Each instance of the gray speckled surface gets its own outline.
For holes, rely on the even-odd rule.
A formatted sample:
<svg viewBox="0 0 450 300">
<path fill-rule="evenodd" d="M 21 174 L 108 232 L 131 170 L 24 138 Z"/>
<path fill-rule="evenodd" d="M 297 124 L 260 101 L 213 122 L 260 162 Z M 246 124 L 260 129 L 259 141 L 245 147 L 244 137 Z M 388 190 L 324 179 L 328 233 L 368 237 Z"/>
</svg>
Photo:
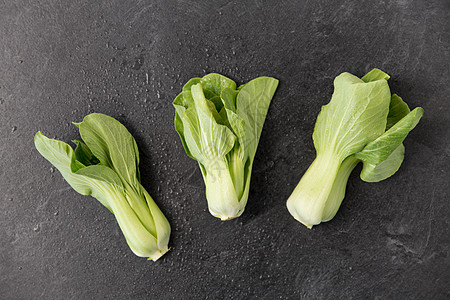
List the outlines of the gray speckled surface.
<svg viewBox="0 0 450 300">
<path fill-rule="evenodd" d="M 448 299 L 450 295 L 449 147 L 450 135 L 450 5 L 448 1 L 223 1 L 198 1 L 0 1 L 0 299 Z M 311 135 L 319 108 L 330 100 L 333 77 L 346 70 L 361 76 L 375 66 L 391 74 L 390 87 L 412 107 L 423 106 L 426 115 L 406 140 L 406 158 L 398 173 L 386 181 L 370 184 L 360 181 L 356 168 L 350 179 L 345 200 L 333 221 L 308 230 L 289 215 L 285 207 L 285 201 L 315 156 Z M 270 108 L 256 156 L 248 205 L 241 218 L 222 223 L 207 212 L 202 179 L 196 163 L 186 156 L 173 126 L 174 110 L 170 102 L 189 78 L 210 72 L 219 72 L 242 83 L 261 75 L 274 76 L 281 82 Z M 33 136 L 39 129 L 49 136 L 68 141 L 77 137 L 77 130 L 70 122 L 79 121 L 90 112 L 106 113 L 120 120 L 135 136 L 141 152 L 141 172 L 143 183 L 172 224 L 171 251 L 155 264 L 134 256 L 128 248 L 113 216 L 94 199 L 77 194 L 33 147 Z"/>
</svg>

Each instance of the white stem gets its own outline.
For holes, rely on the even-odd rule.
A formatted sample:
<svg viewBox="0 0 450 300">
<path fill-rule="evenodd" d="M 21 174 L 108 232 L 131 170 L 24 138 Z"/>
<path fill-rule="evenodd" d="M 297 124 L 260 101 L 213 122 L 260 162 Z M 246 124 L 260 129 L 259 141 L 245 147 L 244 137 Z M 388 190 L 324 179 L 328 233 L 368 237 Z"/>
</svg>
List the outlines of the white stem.
<svg viewBox="0 0 450 300">
<path fill-rule="evenodd" d="M 353 170 L 360 161 L 357 159 L 350 156 L 342 163 L 337 174 L 328 198 L 326 203 L 322 222 L 330 221 L 336 214 L 345 196 L 346 187 L 350 175 Z"/>
<path fill-rule="evenodd" d="M 223 220 L 228 220 L 239 216 L 241 212 L 239 201 L 235 189 L 227 164 L 224 160 L 217 160 L 214 165 L 208 167 L 206 171 L 205 183 L 206 187 L 206 196 L 210 213 L 215 216 Z"/>
<path fill-rule="evenodd" d="M 287 201 L 287 207 L 292 216 L 300 222 L 309 228 L 322 222 L 325 206 L 330 193 L 341 163 L 341 161 L 337 156 L 330 154 L 319 154 L 306 172 L 293 192 Z"/>
</svg>

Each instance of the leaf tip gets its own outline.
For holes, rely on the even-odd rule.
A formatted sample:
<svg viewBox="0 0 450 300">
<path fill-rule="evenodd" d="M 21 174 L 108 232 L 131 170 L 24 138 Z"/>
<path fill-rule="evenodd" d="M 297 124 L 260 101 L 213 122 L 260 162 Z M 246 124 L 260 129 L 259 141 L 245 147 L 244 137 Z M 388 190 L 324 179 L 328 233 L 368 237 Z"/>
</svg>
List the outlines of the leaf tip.
<svg viewBox="0 0 450 300">
<path fill-rule="evenodd" d="M 34 138 L 34 141 L 35 143 L 43 138 L 45 138 L 45 135 L 40 131 L 39 131 L 35 134 Z"/>
</svg>

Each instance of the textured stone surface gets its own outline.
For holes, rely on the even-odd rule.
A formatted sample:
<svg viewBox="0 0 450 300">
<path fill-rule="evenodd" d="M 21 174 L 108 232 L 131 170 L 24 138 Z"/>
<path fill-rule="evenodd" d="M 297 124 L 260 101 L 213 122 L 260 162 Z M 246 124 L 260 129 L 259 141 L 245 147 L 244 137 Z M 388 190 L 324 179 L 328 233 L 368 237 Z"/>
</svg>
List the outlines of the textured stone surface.
<svg viewBox="0 0 450 300">
<path fill-rule="evenodd" d="M 449 145 L 450 137 L 450 6 L 448 1 L 204 1 L 189 1 L 0 1 L 0 299 L 405 299 L 445 299 L 450 297 Z M 374 67 L 378 67 L 391 74 L 391 90 L 402 96 L 411 107 L 421 106 L 426 110 L 422 121 L 406 140 L 406 158 L 398 173 L 386 181 L 370 184 L 360 181 L 356 168 L 350 179 L 346 198 L 337 215 L 332 221 L 308 230 L 289 215 L 284 202 L 314 157 L 311 135 L 319 108 L 330 100 L 333 77 L 346 70 L 361 76 Z M 207 212 L 202 179 L 196 163 L 186 156 L 173 126 L 174 110 L 170 102 L 189 78 L 210 72 L 222 73 L 242 83 L 261 75 L 274 76 L 280 80 L 279 88 L 270 108 L 256 157 L 248 206 L 241 218 L 222 223 Z M 77 130 L 70 122 L 79 121 L 90 112 L 106 113 L 116 118 L 129 128 L 140 146 L 142 182 L 167 216 L 173 228 L 170 252 L 154 264 L 134 256 L 128 248 L 112 215 L 94 199 L 77 194 L 33 147 L 33 136 L 38 130 L 68 142 L 77 137 Z"/>
</svg>

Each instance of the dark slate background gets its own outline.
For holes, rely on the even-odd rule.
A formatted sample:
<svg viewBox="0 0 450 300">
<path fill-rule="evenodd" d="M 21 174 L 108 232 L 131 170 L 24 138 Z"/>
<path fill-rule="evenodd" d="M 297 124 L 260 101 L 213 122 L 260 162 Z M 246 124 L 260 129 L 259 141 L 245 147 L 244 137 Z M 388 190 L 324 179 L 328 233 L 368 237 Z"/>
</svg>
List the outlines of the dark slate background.
<svg viewBox="0 0 450 300">
<path fill-rule="evenodd" d="M 448 299 L 450 295 L 449 113 L 450 77 L 450 1 L 261 1 L 30 1 L 0 1 L 0 299 Z M 365 183 L 358 178 L 359 166 L 349 180 L 346 199 L 334 220 L 309 230 L 292 218 L 285 207 L 286 200 L 315 155 L 311 135 L 319 108 L 330 100 L 334 77 L 345 71 L 361 76 L 374 67 L 381 68 L 392 76 L 390 88 L 403 97 L 412 108 L 422 105 L 426 115 L 405 142 L 406 157 L 400 170 L 392 177 L 380 183 Z M 173 126 L 174 111 L 171 102 L 187 80 L 210 72 L 221 73 L 241 83 L 262 75 L 278 77 L 280 84 L 270 108 L 256 156 L 247 208 L 240 218 L 225 223 L 213 218 L 207 211 L 202 179 L 196 163 L 186 156 Z M 72 123 L 93 112 L 101 112 L 115 117 L 129 129 L 136 139 L 141 153 L 141 171 L 143 183 L 172 224 L 171 251 L 155 263 L 134 256 L 128 247 L 112 215 L 94 199 L 77 194 L 34 148 L 33 137 L 38 130 L 67 142 L 79 136 Z"/>
</svg>

